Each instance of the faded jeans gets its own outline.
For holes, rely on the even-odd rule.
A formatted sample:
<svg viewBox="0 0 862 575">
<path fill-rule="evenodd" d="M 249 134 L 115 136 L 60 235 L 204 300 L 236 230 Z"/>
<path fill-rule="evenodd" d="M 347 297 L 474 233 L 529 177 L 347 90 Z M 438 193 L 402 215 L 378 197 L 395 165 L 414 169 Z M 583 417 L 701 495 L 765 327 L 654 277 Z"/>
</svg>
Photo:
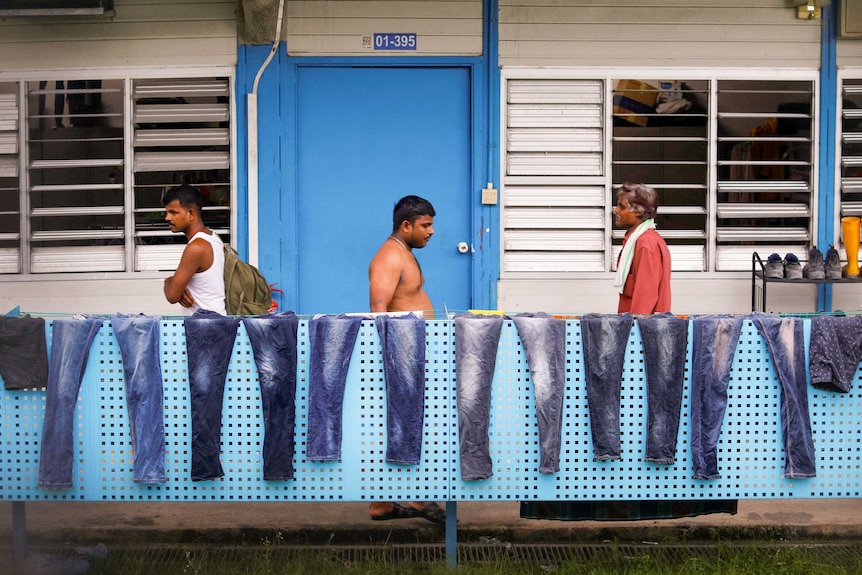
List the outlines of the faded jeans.
<svg viewBox="0 0 862 575">
<path fill-rule="evenodd" d="M 594 460 L 621 460 L 620 427 L 620 401 L 621 385 L 626 349 L 634 317 L 629 313 L 611 315 L 595 314 L 586 314 L 580 319 L 586 388 L 594 453 Z"/>
<path fill-rule="evenodd" d="M 693 317 L 690 430 L 690 444 L 694 479 L 720 479 L 717 458 L 717 447 L 728 401 L 727 393 L 731 370 L 744 318 L 727 315 L 712 315 Z"/>
<path fill-rule="evenodd" d="M 146 484 L 159 484 L 165 482 L 165 435 L 163 411 L 164 400 L 163 381 L 159 355 L 160 345 L 160 318 L 142 315 L 132 316 L 117 314 L 110 319 L 120 349 L 125 379 L 126 398 L 128 409 L 134 458 L 133 463 L 133 481 Z"/>
<path fill-rule="evenodd" d="M 273 481 L 294 479 L 293 461 L 294 449 L 298 318 L 292 311 L 279 314 L 242 318 L 250 340 L 258 373 L 264 424 L 263 461 L 263 479 Z"/>
<path fill-rule="evenodd" d="M 688 345 L 688 321 L 677 317 L 669 313 L 638 317 L 637 322 L 641 333 L 642 345 L 645 364 L 648 402 L 648 428 L 647 432 L 645 461 L 661 464 L 674 464 L 675 460 L 685 373 L 685 364 Z"/>
<path fill-rule="evenodd" d="M 220 460 L 221 419 L 226 378 L 240 319 L 235 317 L 225 317 L 215 312 L 199 309 L 192 315 L 184 319 L 191 403 L 191 481 L 216 479 L 224 475 Z"/>
<path fill-rule="evenodd" d="M 539 472 L 545 474 L 558 473 L 560 457 L 564 390 L 566 378 L 565 363 L 566 335 L 566 324 L 564 320 L 555 318 L 543 313 L 532 314 L 524 313 L 512 317 L 525 351 L 534 388 L 540 447 L 540 459 Z"/>
<path fill-rule="evenodd" d="M 862 356 L 862 316 L 839 316 L 817 315 L 811 318 L 809 357 L 809 370 L 812 385 L 820 389 L 842 393 L 849 393 Z"/>
<path fill-rule="evenodd" d="M 780 406 L 781 428 L 785 452 L 784 478 L 808 478 L 817 476 L 812 432 L 808 406 L 807 382 L 804 352 L 803 321 L 798 318 L 772 316 L 764 313 L 754 313 L 750 317 L 765 341 L 776 370 L 781 385 Z"/>
<path fill-rule="evenodd" d="M 464 481 L 489 479 L 493 474 L 489 435 L 492 382 L 494 375 L 497 352 L 504 318 L 499 315 L 490 315 L 466 313 L 455 316 L 456 368 L 456 388 L 459 434 L 461 476 Z"/>
<path fill-rule="evenodd" d="M 425 319 L 412 314 L 400 316 L 377 316 L 375 321 L 381 344 L 387 399 L 387 438 L 386 461 L 393 464 L 413 465 L 421 463 L 424 416 L 426 347 Z"/>
<path fill-rule="evenodd" d="M 90 347 L 103 323 L 102 318 L 80 317 L 73 319 L 58 319 L 53 321 L 52 341 L 49 364 L 38 483 L 42 487 L 56 489 L 73 487 L 74 445 L 74 415 L 78 394 L 87 363 Z"/>
<path fill-rule="evenodd" d="M 338 461 L 341 457 L 343 402 L 347 375 L 362 317 L 342 315 L 337 316 L 326 315 L 313 318 L 309 322 L 310 362 L 306 458 L 310 461 Z"/>
</svg>

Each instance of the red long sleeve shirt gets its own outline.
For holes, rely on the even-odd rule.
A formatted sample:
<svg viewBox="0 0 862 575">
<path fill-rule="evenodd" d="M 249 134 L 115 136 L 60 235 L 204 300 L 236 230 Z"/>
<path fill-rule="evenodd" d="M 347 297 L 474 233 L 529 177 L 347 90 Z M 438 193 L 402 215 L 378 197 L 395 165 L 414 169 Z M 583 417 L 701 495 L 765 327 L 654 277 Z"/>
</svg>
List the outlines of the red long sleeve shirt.
<svg viewBox="0 0 862 575">
<path fill-rule="evenodd" d="M 647 314 L 669 312 L 671 305 L 671 290 L 670 286 L 671 264 L 670 255 L 665 241 L 653 228 L 643 233 L 637 240 L 631 267 L 625 283 L 623 292 L 619 298 L 618 313 Z M 626 236 L 624 243 L 628 241 L 630 231 Z"/>
</svg>

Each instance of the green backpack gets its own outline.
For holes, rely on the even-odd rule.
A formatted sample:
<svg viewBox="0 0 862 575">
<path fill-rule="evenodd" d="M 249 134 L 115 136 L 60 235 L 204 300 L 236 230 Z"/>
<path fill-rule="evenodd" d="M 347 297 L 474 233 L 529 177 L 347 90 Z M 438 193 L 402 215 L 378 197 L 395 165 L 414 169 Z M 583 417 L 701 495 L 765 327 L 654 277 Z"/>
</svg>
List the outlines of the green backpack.
<svg viewBox="0 0 862 575">
<path fill-rule="evenodd" d="M 241 260 L 235 250 L 225 243 L 224 247 L 225 263 L 224 267 L 225 297 L 226 310 L 229 315 L 265 315 L 277 307 L 274 303 L 272 295 L 272 288 L 257 268 Z"/>
</svg>

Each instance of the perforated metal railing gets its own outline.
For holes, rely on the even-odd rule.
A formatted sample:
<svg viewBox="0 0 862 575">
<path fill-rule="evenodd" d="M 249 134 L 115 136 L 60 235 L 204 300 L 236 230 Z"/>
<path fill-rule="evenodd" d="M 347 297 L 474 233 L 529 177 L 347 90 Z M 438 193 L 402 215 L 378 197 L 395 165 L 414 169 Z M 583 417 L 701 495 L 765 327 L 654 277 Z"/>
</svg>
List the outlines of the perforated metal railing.
<svg viewBox="0 0 862 575">
<path fill-rule="evenodd" d="M 190 481 L 190 405 L 182 319 L 162 320 L 161 353 L 165 391 L 166 484 L 153 486 L 132 483 L 132 445 L 125 397 L 122 361 L 108 318 L 92 345 L 76 408 L 74 488 L 49 491 L 38 486 L 38 470 L 45 390 L 3 391 L 0 396 L 0 500 L 111 500 L 324 501 L 419 500 L 683 499 L 860 497 L 862 446 L 862 405 L 855 381 L 852 393 L 838 394 L 809 387 L 809 408 L 817 457 L 817 478 L 784 479 L 779 413 L 780 386 L 767 347 L 751 323 L 745 322 L 731 373 L 729 402 L 719 441 L 719 480 L 693 480 L 690 460 L 688 379 L 684 391 L 676 464 L 660 465 L 643 461 L 646 433 L 646 384 L 639 329 L 631 329 L 621 393 L 622 460 L 594 462 L 582 360 L 579 321 L 567 321 L 566 378 L 560 472 L 552 475 L 539 474 L 539 437 L 529 367 L 514 323 L 505 320 L 498 351 L 492 394 L 490 437 L 494 474 L 489 480 L 465 482 L 460 479 L 455 381 L 454 321 L 427 321 L 427 372 L 423 456 L 420 466 L 401 466 L 385 463 L 386 429 L 385 383 L 377 333 L 372 321 L 363 322 L 352 356 L 344 405 L 342 461 L 325 463 L 305 460 L 309 352 L 306 320 L 299 326 L 294 481 L 262 481 L 263 416 L 253 353 L 243 325 L 239 329 L 228 374 L 222 418 L 222 462 L 226 476 L 216 481 Z"/>
<path fill-rule="evenodd" d="M 533 391 L 526 357 L 514 324 L 506 319 L 498 349 L 492 392 L 490 436 L 494 474 L 489 480 L 465 482 L 460 477 L 455 378 L 454 321 L 428 321 L 424 445 L 421 465 L 401 466 L 385 463 L 386 399 L 379 341 L 373 321 L 363 321 L 353 352 L 344 402 L 342 461 L 323 463 L 305 460 L 309 352 L 307 320 L 299 324 L 294 480 L 265 482 L 262 478 L 263 417 L 253 352 L 242 324 L 235 343 L 226 385 L 221 428 L 223 479 L 193 483 L 190 478 L 190 405 L 182 319 L 162 319 L 160 348 L 165 392 L 166 484 L 144 485 L 132 482 L 132 446 L 125 397 L 122 361 L 110 322 L 106 319 L 90 351 L 74 417 L 74 488 L 49 491 L 38 486 L 39 452 L 45 404 L 45 390 L 4 391 L 0 395 L 0 499 L 16 501 L 51 500 L 121 501 L 209 501 L 542 500 L 833 498 L 859 497 L 862 480 L 862 402 L 859 395 L 858 370 L 851 394 L 840 394 L 808 388 L 810 414 L 817 460 L 817 477 L 808 479 L 784 479 L 779 409 L 780 385 L 765 344 L 750 321 L 745 322 L 731 372 L 729 401 L 719 443 L 719 480 L 693 480 L 689 448 L 689 388 L 687 376 L 684 391 L 676 464 L 662 465 L 644 462 L 647 400 L 645 374 L 639 330 L 634 326 L 629 337 L 621 396 L 621 461 L 593 461 L 579 321 L 567 321 L 566 375 L 560 472 L 550 475 L 538 474 L 540 449 Z M 804 320 L 807 343 L 811 320 Z"/>
</svg>

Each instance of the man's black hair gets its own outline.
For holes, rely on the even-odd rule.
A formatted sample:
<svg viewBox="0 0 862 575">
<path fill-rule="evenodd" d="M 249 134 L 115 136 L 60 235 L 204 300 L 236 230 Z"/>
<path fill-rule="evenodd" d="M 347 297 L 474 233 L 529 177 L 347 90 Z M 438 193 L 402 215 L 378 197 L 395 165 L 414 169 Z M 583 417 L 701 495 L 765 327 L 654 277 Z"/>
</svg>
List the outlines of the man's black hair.
<svg viewBox="0 0 862 575">
<path fill-rule="evenodd" d="M 187 210 L 193 208 L 201 215 L 203 201 L 200 193 L 197 188 L 189 185 L 179 185 L 167 190 L 162 197 L 163 206 L 167 206 L 172 200 L 177 200 L 183 208 Z"/>
<path fill-rule="evenodd" d="M 397 232 L 403 222 L 406 221 L 413 224 L 418 217 L 425 216 L 435 217 L 435 211 L 430 202 L 420 197 L 413 195 L 402 197 L 396 204 L 393 213 L 393 233 Z"/>
</svg>

